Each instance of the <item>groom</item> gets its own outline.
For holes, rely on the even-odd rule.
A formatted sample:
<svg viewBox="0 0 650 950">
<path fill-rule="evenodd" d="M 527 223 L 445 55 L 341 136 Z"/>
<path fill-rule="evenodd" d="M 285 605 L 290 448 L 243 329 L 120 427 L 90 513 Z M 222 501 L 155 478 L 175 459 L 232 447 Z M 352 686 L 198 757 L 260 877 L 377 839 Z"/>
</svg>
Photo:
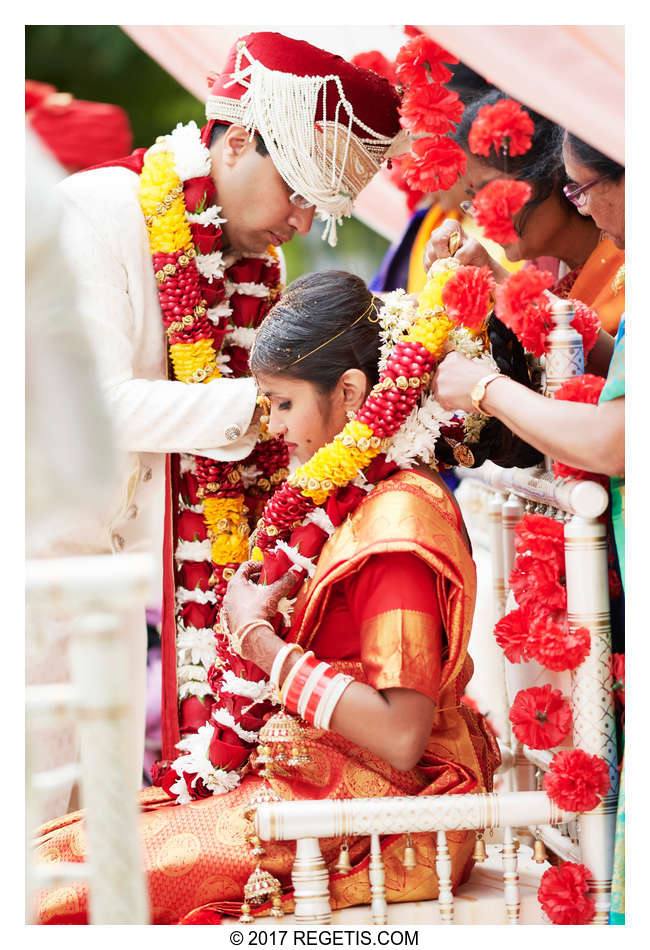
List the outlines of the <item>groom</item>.
<svg viewBox="0 0 650 950">
<path fill-rule="evenodd" d="M 263 453 L 253 454 L 237 479 L 237 466 L 224 466 L 252 455 L 259 432 L 254 381 L 244 378 L 253 331 L 280 292 L 284 269 L 280 245 L 310 230 L 315 213 L 326 222 L 324 237 L 334 246 L 337 224 L 351 213 L 353 201 L 387 157 L 399 151 L 404 134 L 400 133 L 397 92 L 384 78 L 310 45 L 275 33 L 253 33 L 240 39 L 231 50 L 222 73 L 212 82 L 200 141 L 207 150 L 204 170 L 184 173 L 182 155 L 175 162 L 182 186 L 169 195 L 169 207 L 183 190 L 197 268 L 197 307 L 185 314 L 172 294 L 182 295 L 187 255 L 178 262 L 163 241 L 174 240 L 174 230 L 164 231 L 166 210 L 144 213 L 140 203 L 146 149 L 139 149 L 126 160 L 73 175 L 60 185 L 64 201 L 62 244 L 78 283 L 83 327 L 91 343 L 119 449 L 119 492 L 93 526 L 63 531 L 55 554 L 83 554 L 147 550 L 158 560 L 162 545 L 163 497 L 166 505 L 163 653 L 167 652 L 163 742 L 168 755 L 179 735 L 176 661 L 170 661 L 179 629 L 187 639 L 177 665 L 191 678 L 183 696 L 196 702 L 202 695 L 201 661 L 210 662 L 200 637 L 213 626 L 216 600 L 237 562 L 247 527 L 241 523 L 250 508 L 250 497 L 261 501 L 283 474 L 282 465 L 264 468 Z M 133 774 L 141 774 L 146 639 L 143 606 L 133 616 L 129 629 L 138 724 Z M 249 505 L 239 509 L 240 524 L 234 523 L 223 501 L 238 493 Z M 207 498 L 218 516 L 206 523 Z M 181 146 L 192 130 L 175 134 Z M 153 233 L 162 226 L 162 245 Z"/>
</svg>

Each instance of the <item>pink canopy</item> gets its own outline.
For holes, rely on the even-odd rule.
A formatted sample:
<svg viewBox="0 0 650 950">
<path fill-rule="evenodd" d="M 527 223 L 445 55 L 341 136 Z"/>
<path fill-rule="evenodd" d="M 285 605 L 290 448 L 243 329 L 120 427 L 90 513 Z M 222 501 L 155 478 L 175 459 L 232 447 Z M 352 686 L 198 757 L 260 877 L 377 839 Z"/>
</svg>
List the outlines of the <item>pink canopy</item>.
<svg viewBox="0 0 650 950">
<path fill-rule="evenodd" d="M 485 77 L 523 103 L 568 128 L 606 154 L 624 164 L 624 113 L 625 103 L 624 28 L 620 26 L 423 26 L 419 27 Z M 206 74 L 212 71 L 218 72 L 234 39 L 245 33 L 271 27 L 213 26 L 128 26 L 122 28 L 189 91 L 202 101 L 206 96 Z M 280 26 L 278 30 L 347 56 L 375 47 L 392 59 L 404 37 L 396 27 L 299 27 Z M 381 173 L 362 191 L 355 205 L 355 215 L 391 241 L 401 235 L 408 218 L 404 197 Z"/>
</svg>

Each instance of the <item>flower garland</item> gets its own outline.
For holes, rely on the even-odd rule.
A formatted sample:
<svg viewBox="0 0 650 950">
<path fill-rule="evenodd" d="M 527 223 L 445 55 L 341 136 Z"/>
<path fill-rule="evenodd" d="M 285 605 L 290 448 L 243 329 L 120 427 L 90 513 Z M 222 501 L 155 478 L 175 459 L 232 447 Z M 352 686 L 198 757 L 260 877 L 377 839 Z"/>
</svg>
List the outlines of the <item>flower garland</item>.
<svg viewBox="0 0 650 950">
<path fill-rule="evenodd" d="M 587 404 L 596 405 L 606 382 L 605 378 L 587 374 L 571 378 L 564 383 L 555 391 L 554 399 L 579 402 Z M 599 482 L 607 487 L 609 483 L 608 477 L 601 474 L 588 472 L 554 460 L 553 465 L 553 473 L 556 477 L 585 478 Z"/>
<path fill-rule="evenodd" d="M 525 154 L 531 148 L 534 124 L 530 116 L 518 102 L 508 98 L 499 100 L 492 105 L 485 105 L 479 111 L 471 126 L 468 140 L 469 148 L 474 154 L 488 156 L 492 147 L 497 155 L 517 156 Z"/>
<path fill-rule="evenodd" d="M 450 189 L 466 170 L 466 157 L 461 147 L 448 136 L 462 117 L 464 106 L 457 93 L 444 88 L 444 84 L 452 77 L 452 73 L 444 64 L 458 64 L 458 59 L 438 45 L 434 40 L 423 34 L 417 34 L 407 41 L 397 54 L 395 66 L 396 76 L 405 88 L 400 110 L 402 126 L 418 137 L 412 146 L 411 153 L 401 161 L 400 169 L 407 186 L 417 194 Z"/>
<path fill-rule="evenodd" d="M 566 739 L 570 732 L 572 721 L 570 705 L 559 689 L 552 689 L 549 683 L 541 687 L 535 687 L 519 690 L 512 705 L 509 717 L 513 727 L 513 732 L 519 741 L 533 749 L 548 749 L 558 745 Z"/>
<path fill-rule="evenodd" d="M 472 200 L 472 214 L 477 224 L 483 228 L 486 237 L 502 245 L 516 242 L 519 237 L 513 226 L 513 217 L 526 203 L 531 198 L 532 188 L 527 182 L 509 179 L 496 179 L 483 186 Z"/>
<path fill-rule="evenodd" d="M 192 122 L 161 138 L 145 153 L 138 191 L 147 229 L 173 378 L 192 384 L 246 371 L 252 335 L 281 289 L 280 261 L 274 247 L 258 257 L 223 255 L 221 248 L 223 218 L 215 203 L 216 191 L 210 175 L 210 156 L 196 124 Z M 196 734 L 202 742 L 207 740 L 211 715 L 221 699 L 211 670 L 220 653 L 213 629 L 227 582 L 247 554 L 250 527 L 273 488 L 288 474 L 288 453 L 283 443 L 264 435 L 244 463 L 219 463 L 206 458 L 181 455 L 176 480 L 176 587 L 177 673 L 180 730 L 183 735 Z M 195 788 L 216 786 L 221 775 L 195 777 Z"/>
<path fill-rule="evenodd" d="M 538 891 L 538 900 L 551 923 L 561 925 L 582 925 L 590 923 L 595 913 L 595 903 L 587 897 L 592 874 L 584 865 L 566 861 L 561 867 L 549 867 L 542 877 Z"/>
<path fill-rule="evenodd" d="M 459 326 L 447 315 L 441 302 L 444 286 L 461 265 L 452 259 L 437 264 L 417 310 L 403 290 L 388 295 L 381 312 L 381 377 L 356 416 L 331 443 L 319 449 L 309 461 L 289 476 L 266 504 L 256 530 L 252 557 L 263 562 L 262 581 L 269 584 L 292 568 L 296 576 L 295 588 L 280 606 L 273 623 L 281 638 L 290 630 L 294 598 L 306 578 L 312 574 L 325 541 L 377 483 L 400 467 L 410 467 L 416 459 L 435 465 L 435 440 L 452 414 L 445 412 L 428 392 L 432 369 L 452 343 L 454 332 L 461 348 L 472 338 L 476 358 L 491 359 L 484 351 L 484 326 L 472 331 Z M 237 783 L 255 744 L 265 714 L 272 710 L 270 689 L 264 673 L 253 664 L 233 655 L 226 635 L 217 624 L 215 639 L 216 660 L 208 673 L 208 685 L 221 684 L 218 703 L 211 707 L 211 732 L 191 733 L 182 741 L 181 753 L 160 782 L 180 804 L 205 794 L 222 793 Z M 493 303 L 486 300 L 485 320 Z"/>
<path fill-rule="evenodd" d="M 530 266 L 508 276 L 495 290 L 495 311 L 500 320 L 512 330 L 526 349 L 538 357 L 544 354 L 548 334 L 554 326 L 551 311 L 552 303 L 544 291 L 553 287 L 554 279 L 551 273 Z M 575 312 L 571 325 L 582 335 L 584 355 L 588 354 L 598 338 L 600 323 L 597 313 L 578 300 L 570 299 Z"/>
<path fill-rule="evenodd" d="M 543 515 L 525 514 L 515 528 L 515 561 L 509 580 L 518 607 L 496 622 L 494 633 L 497 641 L 510 663 L 534 661 L 553 671 L 575 670 L 587 657 L 591 648 L 591 635 L 585 627 L 571 629 L 567 621 L 563 524 Z M 567 812 L 586 812 L 595 808 L 610 789 L 609 767 L 603 758 L 578 749 L 561 749 L 554 754 L 543 781 L 543 788 L 558 807 Z M 513 733 L 517 740 L 532 749 L 550 749 L 558 746 L 569 736 L 572 723 L 571 706 L 561 691 L 548 684 L 519 690 L 509 711 Z M 566 864 L 559 868 L 551 868 L 543 877 L 538 893 L 539 900 L 552 923 L 586 923 L 593 915 L 593 902 L 586 900 L 588 871 L 581 866 Z"/>
</svg>

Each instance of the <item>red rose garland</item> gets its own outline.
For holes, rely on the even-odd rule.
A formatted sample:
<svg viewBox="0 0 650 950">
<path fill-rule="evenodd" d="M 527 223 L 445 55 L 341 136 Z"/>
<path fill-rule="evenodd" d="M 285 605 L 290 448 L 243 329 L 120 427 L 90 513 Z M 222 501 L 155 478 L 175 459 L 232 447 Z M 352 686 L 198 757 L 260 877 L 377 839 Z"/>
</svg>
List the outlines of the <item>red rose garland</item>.
<svg viewBox="0 0 650 950">
<path fill-rule="evenodd" d="M 608 791 L 610 786 L 610 778 L 608 766 L 601 757 L 587 753 L 580 749 L 561 750 L 553 756 L 549 771 L 544 775 L 543 786 L 550 798 L 563 810 L 569 812 L 587 812 L 593 810 Z"/>
<path fill-rule="evenodd" d="M 588 868 L 581 864 L 566 862 L 562 866 L 548 868 L 542 877 L 538 891 L 538 900 L 550 921 L 558 925 L 582 925 L 590 923 L 595 913 L 595 903 L 587 898 L 589 880 L 592 876 Z"/>
<path fill-rule="evenodd" d="M 529 114 L 525 112 L 519 103 L 511 99 L 502 99 L 491 105 L 485 105 L 479 110 L 470 130 L 468 142 L 470 150 L 475 154 L 488 156 L 492 147 L 498 156 L 504 154 L 511 156 L 523 155 L 530 149 L 534 130 L 534 124 Z"/>
<path fill-rule="evenodd" d="M 472 200 L 472 214 L 477 224 L 483 228 L 486 237 L 502 245 L 518 241 L 518 235 L 514 229 L 512 219 L 531 197 L 532 189 L 527 182 L 509 179 L 497 179 L 485 185 Z"/>
<path fill-rule="evenodd" d="M 559 690 L 547 685 L 540 687 L 532 687 L 518 692 L 512 705 L 509 717 L 513 728 L 513 732 L 518 740 L 532 749 L 547 749 L 557 746 L 569 735 L 572 721 L 570 705 Z"/>
</svg>

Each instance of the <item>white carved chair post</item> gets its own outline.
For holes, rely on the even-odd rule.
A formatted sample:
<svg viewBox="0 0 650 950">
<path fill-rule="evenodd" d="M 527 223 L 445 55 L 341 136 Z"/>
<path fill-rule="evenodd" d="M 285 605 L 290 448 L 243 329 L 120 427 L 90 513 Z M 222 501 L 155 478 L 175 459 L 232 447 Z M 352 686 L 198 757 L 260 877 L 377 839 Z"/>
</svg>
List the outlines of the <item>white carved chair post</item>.
<svg viewBox="0 0 650 950">
<path fill-rule="evenodd" d="M 590 892 L 596 904 L 595 924 L 607 924 L 610 901 L 612 867 L 618 788 L 617 756 L 611 664 L 611 637 L 608 586 L 608 568 L 606 526 L 593 517 L 574 517 L 565 527 L 565 546 L 568 619 L 570 629 L 586 626 L 591 634 L 591 649 L 588 657 L 572 674 L 573 745 L 590 754 L 602 757 L 608 765 L 610 776 L 610 787 L 606 796 L 593 811 L 579 816 L 581 861 L 591 870 Z"/>
<path fill-rule="evenodd" d="M 86 877 L 89 881 L 89 922 L 95 924 L 132 924 L 149 922 L 148 900 L 142 868 L 138 824 L 138 803 L 132 787 L 129 747 L 133 742 L 132 698 L 129 694 L 128 651 L 124 638 L 124 615 L 146 596 L 152 564 L 149 555 L 133 554 L 29 561 L 27 568 L 27 593 L 32 625 L 46 611 L 64 606 L 71 618 L 67 646 L 70 670 L 70 683 L 27 687 L 28 737 L 30 720 L 51 711 L 60 716 L 66 709 L 75 721 L 79 741 L 81 801 L 86 813 L 87 863 L 70 864 L 34 864 L 27 855 L 29 892 Z M 28 748 L 28 814 L 38 815 L 38 790 L 58 779 L 50 773 L 38 773 L 38 750 Z"/>
</svg>

